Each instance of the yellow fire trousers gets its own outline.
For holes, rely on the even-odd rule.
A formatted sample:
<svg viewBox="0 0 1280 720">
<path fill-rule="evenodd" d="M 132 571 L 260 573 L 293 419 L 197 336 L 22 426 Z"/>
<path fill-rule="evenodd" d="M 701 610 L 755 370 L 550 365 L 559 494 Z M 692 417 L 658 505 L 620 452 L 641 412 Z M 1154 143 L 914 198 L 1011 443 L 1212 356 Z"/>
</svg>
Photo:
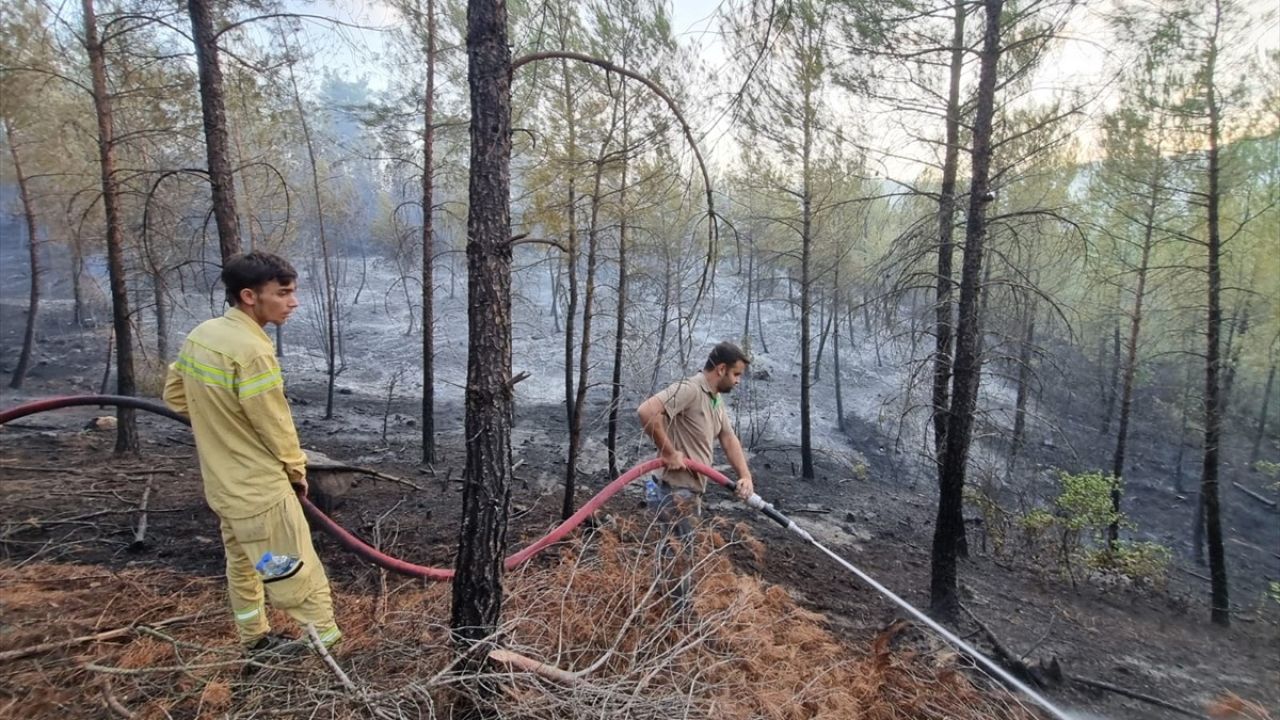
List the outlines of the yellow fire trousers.
<svg viewBox="0 0 1280 720">
<path fill-rule="evenodd" d="M 241 519 L 221 518 L 221 533 L 225 550 L 230 602 L 240 642 L 249 646 L 271 631 L 264 605 L 264 595 L 273 607 L 284 611 L 300 625 L 312 624 L 327 647 L 342 637 L 335 621 L 329 584 L 323 567 L 313 547 L 309 529 L 297 497 L 291 492 L 284 499 L 261 514 Z M 293 555 L 303 562 L 296 573 L 288 577 L 264 581 L 254 565 L 268 551 L 275 555 Z"/>
</svg>

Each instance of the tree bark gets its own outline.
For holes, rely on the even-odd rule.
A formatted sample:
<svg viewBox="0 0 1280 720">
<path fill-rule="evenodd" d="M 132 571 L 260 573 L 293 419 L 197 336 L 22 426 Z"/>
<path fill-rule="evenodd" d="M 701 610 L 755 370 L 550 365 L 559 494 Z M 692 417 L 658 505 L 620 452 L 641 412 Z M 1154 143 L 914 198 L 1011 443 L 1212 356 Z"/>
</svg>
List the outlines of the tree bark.
<svg viewBox="0 0 1280 720">
<path fill-rule="evenodd" d="M 209 178 L 212 191 L 212 209 L 219 237 L 219 248 L 223 263 L 241 251 L 239 224 L 235 200 L 234 183 L 229 156 L 227 123 L 224 105 L 223 80 L 218 58 L 218 50 L 209 0 L 187 0 L 192 29 L 197 65 Z"/>
<path fill-rule="evenodd" d="M 949 389 L 952 355 L 953 302 L 951 298 L 953 284 L 952 269 L 954 246 L 954 218 L 956 207 L 955 192 L 958 172 L 960 119 L 960 88 L 965 49 L 964 34 L 966 7 L 963 0 L 955 0 L 946 124 L 946 143 L 939 196 L 938 225 L 939 238 L 936 282 L 935 341 L 932 405 L 935 456 L 940 462 L 944 450 L 949 414 Z"/>
<path fill-rule="evenodd" d="M 85 305 L 83 296 L 82 279 L 84 268 L 83 240 L 78 229 L 72 231 L 71 238 L 71 278 L 73 294 L 73 310 L 74 320 L 77 327 L 83 327 L 86 319 L 85 314 Z"/>
<path fill-rule="evenodd" d="M 460 645 L 468 648 L 491 638 L 498 625 L 503 597 L 503 564 L 510 499 L 512 398 L 511 371 L 511 321 L 510 164 L 511 142 L 510 88 L 511 75 L 505 0 L 470 0 L 467 12 L 468 81 L 470 93 L 470 170 L 468 224 L 468 375 L 466 393 L 464 490 L 452 595 L 451 627 Z"/>
<path fill-rule="evenodd" d="M 767 342 L 764 332 L 763 327 L 761 311 L 762 301 L 760 297 L 760 293 L 758 285 L 755 292 L 756 300 L 756 313 L 755 311 L 757 332 L 761 343 L 761 351 L 767 355 L 769 352 Z M 757 277 L 757 283 L 759 282 Z"/>
<path fill-rule="evenodd" d="M 812 189 L 811 185 L 813 132 L 812 111 L 812 89 L 806 80 L 804 89 L 802 162 L 802 239 L 800 294 L 801 395 L 800 399 L 801 443 L 801 474 L 804 479 L 813 479 L 815 475 L 813 465 L 811 431 L 811 305 L 812 219 Z"/>
<path fill-rule="evenodd" d="M 1118 318 L 1114 324 L 1112 331 L 1112 357 L 1110 377 L 1105 402 L 1105 412 L 1099 432 L 1104 434 L 1110 431 L 1111 424 L 1118 395 L 1121 361 L 1121 342 L 1120 323 Z"/>
<path fill-rule="evenodd" d="M 1238 322 L 1233 318 L 1228 340 L 1224 353 L 1226 360 L 1226 367 L 1223 374 L 1221 397 L 1221 414 L 1225 417 L 1229 412 L 1230 405 L 1236 374 L 1243 348 L 1243 336 L 1248 333 L 1249 323 L 1249 306 L 1247 301 L 1240 314 Z"/>
<path fill-rule="evenodd" d="M 1215 0 L 1214 26 L 1209 41 L 1206 74 L 1207 82 L 1208 134 L 1207 221 L 1208 316 L 1204 407 L 1205 411 L 1204 460 L 1202 469 L 1201 492 L 1203 497 L 1211 580 L 1211 621 L 1222 626 L 1230 625 L 1228 582 L 1221 523 L 1218 486 L 1221 419 L 1219 376 L 1221 316 L 1221 270 L 1220 263 L 1221 243 L 1219 215 L 1220 191 L 1219 185 L 1220 163 L 1219 153 L 1220 115 L 1215 80 L 1218 34 L 1222 13 L 1221 0 Z"/>
<path fill-rule="evenodd" d="M 954 365 L 952 371 L 951 403 L 946 436 L 945 452 L 939 468 L 940 495 L 931 556 L 931 607 L 945 621 L 953 621 L 958 615 L 957 562 L 964 532 L 962 509 L 963 492 L 980 368 L 979 345 L 980 320 L 978 310 L 986 221 L 992 147 L 992 131 L 998 64 L 1000 57 L 1000 21 L 1004 0 L 982 0 L 986 16 L 982 46 L 973 130 L 972 170 L 962 264 Z"/>
<path fill-rule="evenodd" d="M 9 388 L 20 389 L 30 368 L 35 342 L 35 329 L 38 317 L 40 294 L 40 282 L 42 271 L 39 254 L 40 245 L 37 236 L 37 230 L 34 207 L 32 203 L 26 176 L 21 165 L 17 141 L 11 121 L 5 116 L 3 123 L 13 164 L 27 231 L 29 264 L 29 301 L 22 346 L 18 361 L 9 384 Z"/>
<path fill-rule="evenodd" d="M 838 430 L 843 434 L 847 431 L 844 414 L 839 342 L 840 329 L 839 322 L 836 317 L 840 307 L 839 274 L 838 264 L 833 273 L 833 285 L 831 309 L 831 313 L 833 320 L 832 331 L 833 382 L 835 393 Z"/>
<path fill-rule="evenodd" d="M 168 343 L 169 316 L 167 304 L 167 287 L 163 275 L 163 271 L 157 268 L 151 275 L 156 329 L 156 341 L 157 357 L 161 366 L 167 365 L 169 348 Z"/>
<path fill-rule="evenodd" d="M 590 216 L 588 232 L 587 265 L 582 310 L 582 333 L 578 365 L 578 377 L 570 430 L 565 489 L 562 506 L 562 519 L 566 520 L 573 514 L 578 455 L 581 447 L 582 419 L 585 413 L 590 361 L 591 333 L 597 259 L 599 210 L 601 199 L 601 187 L 607 149 L 611 143 L 613 126 L 601 146 L 600 153 L 597 159 L 590 206 Z"/>
<path fill-rule="evenodd" d="M 423 138 L 424 150 L 422 185 L 422 324 L 423 390 L 421 414 L 422 430 L 422 463 L 427 464 L 434 463 L 436 456 L 434 425 L 434 216 L 434 123 L 435 75 L 435 0 L 427 0 L 426 77 L 425 81 Z"/>
<path fill-rule="evenodd" d="M 1270 367 L 1264 389 L 1254 437 L 1251 450 L 1249 464 L 1254 467 L 1258 460 L 1262 440 L 1264 435 L 1270 398 L 1276 373 L 1277 365 L 1273 359 Z"/>
<path fill-rule="evenodd" d="M 813 382 L 816 383 L 820 381 L 821 362 L 825 352 L 827 340 L 831 332 L 833 325 L 834 312 L 828 314 L 827 305 L 820 296 L 817 301 L 819 308 L 819 320 L 818 324 L 822 329 L 819 338 L 819 342 L 814 363 Z"/>
<path fill-rule="evenodd" d="M 626 324 L 627 298 L 627 241 L 628 227 L 627 188 L 630 152 L 630 118 L 628 112 L 627 81 L 625 77 L 620 79 L 621 112 L 622 120 L 622 146 L 624 150 L 621 161 L 619 200 L 618 280 L 615 319 L 614 348 L 607 444 L 610 478 L 619 477 L 617 449 L 618 422 L 622 389 L 621 374 Z"/>
<path fill-rule="evenodd" d="M 112 299 L 113 330 L 115 335 L 117 382 L 117 394 L 131 396 L 137 394 L 133 356 L 133 342 L 129 303 L 125 273 L 123 225 L 119 205 L 119 190 L 115 174 L 115 143 L 111 96 L 108 92 L 104 43 L 99 39 L 93 0 L 82 0 L 83 18 L 85 32 L 84 43 L 89 58 L 98 131 L 98 146 L 107 242 L 109 281 Z M 121 407 L 117 411 L 117 432 L 115 450 L 116 454 L 137 453 L 139 449 L 135 410 Z"/>
<path fill-rule="evenodd" d="M 566 120 L 568 136 L 569 172 L 567 183 L 567 241 L 565 257 L 568 273 L 568 297 L 566 307 L 564 349 L 564 382 L 566 421 L 567 428 L 572 428 L 575 422 L 574 353 L 575 348 L 574 333 L 578 302 L 576 213 L 576 133 L 576 118 L 567 60 L 562 58 L 561 63 Z M 571 493 L 566 487 L 566 496 Z M 566 482 L 572 482 L 571 476 Z"/>
<path fill-rule="evenodd" d="M 316 154 L 305 112 L 298 89 L 292 64 L 288 64 L 289 78 L 309 160 L 312 189 L 316 205 L 318 238 L 320 242 L 322 269 L 324 284 L 324 309 L 327 389 L 324 420 L 333 419 L 335 389 L 337 373 L 337 350 L 339 345 L 337 288 L 332 267 L 332 253 L 327 236 Z"/>
<path fill-rule="evenodd" d="M 1114 551 L 1119 534 L 1119 516 L 1121 505 L 1127 437 L 1132 406 L 1137 359 L 1137 349 L 1141 328 L 1149 264 L 1155 229 L 1155 218 L 1158 202 L 1158 189 L 1162 181 L 1158 167 L 1162 160 L 1157 149 L 1157 169 L 1151 180 L 1145 211 L 1142 246 L 1126 350 L 1120 394 L 1120 409 L 1115 450 L 1113 454 L 1112 475 L 1116 480 L 1111 492 L 1112 508 L 1116 518 L 1108 527 L 1108 549 Z"/>
<path fill-rule="evenodd" d="M 1035 338 L 1035 326 L 1036 304 L 1033 300 L 1028 300 L 1023 321 L 1023 329 L 1018 358 L 1018 368 L 1017 391 L 1015 402 L 1015 416 L 1011 448 L 1011 457 L 1016 459 L 1024 445 L 1025 441 L 1027 406 L 1030 392 L 1031 368 Z"/>
</svg>

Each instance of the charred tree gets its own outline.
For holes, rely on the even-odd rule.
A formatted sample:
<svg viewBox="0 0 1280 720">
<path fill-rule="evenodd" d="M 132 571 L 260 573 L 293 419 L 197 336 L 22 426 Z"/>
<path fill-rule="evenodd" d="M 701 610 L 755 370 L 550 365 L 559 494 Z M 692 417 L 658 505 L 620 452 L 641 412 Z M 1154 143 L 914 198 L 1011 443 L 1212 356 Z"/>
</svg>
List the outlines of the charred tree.
<svg viewBox="0 0 1280 720">
<path fill-rule="evenodd" d="M 1115 413 L 1115 407 L 1118 395 L 1121 361 L 1121 339 L 1120 322 L 1117 318 L 1112 329 L 1112 352 L 1109 378 L 1104 405 L 1105 410 L 1099 432 L 1104 434 L 1110 431 L 1112 418 Z"/>
<path fill-rule="evenodd" d="M 452 594 L 451 628 L 458 643 L 468 649 L 491 637 L 498 625 L 503 597 L 503 569 L 510 498 L 511 458 L 510 436 L 513 407 L 511 367 L 511 283 L 512 249 L 510 233 L 511 63 L 507 29 L 507 12 L 505 0 L 470 0 L 467 11 L 467 46 L 470 111 L 470 165 L 467 256 L 468 266 L 468 360 L 465 421 L 466 454 L 462 510 Z"/>
<path fill-rule="evenodd" d="M 599 235 L 599 212 L 602 195 L 602 183 L 608 147 L 612 141 L 613 125 L 601 145 L 600 153 L 595 162 L 595 171 L 590 206 L 590 216 L 588 230 L 587 264 L 582 309 L 582 332 L 578 363 L 578 376 L 570 429 L 565 488 L 562 506 L 562 518 L 567 519 L 574 513 L 574 507 L 578 454 L 581 447 L 582 419 L 585 413 L 590 361 L 591 335 L 595 289 Z M 616 125 L 617 116 L 615 107 L 613 119 Z"/>
<path fill-rule="evenodd" d="M 1262 440 L 1264 436 L 1269 404 L 1277 367 L 1277 363 L 1273 360 L 1269 369 L 1262 396 L 1262 402 L 1257 421 L 1254 437 L 1250 454 L 1249 465 L 1254 468 L 1258 460 Z"/>
<path fill-rule="evenodd" d="M 131 396 L 137 392 L 133 356 L 133 342 L 128 293 L 125 272 L 123 223 L 120 211 L 120 189 L 116 178 L 114 125 L 111 96 L 108 89 L 104 43 L 99 37 L 93 0 L 82 0 L 84 31 L 84 43 L 89 59 L 92 81 L 92 92 L 98 129 L 98 146 L 102 191 L 102 200 L 105 216 L 109 282 L 112 300 L 113 329 L 116 349 L 117 394 Z M 139 445 L 134 409 L 119 407 L 115 453 L 138 453 Z"/>
<path fill-rule="evenodd" d="M 337 354 L 340 341 L 338 322 L 339 309 L 335 274 L 333 267 L 333 253 L 326 230 L 317 156 L 307 117 L 298 88 L 292 62 L 288 65 L 290 85 L 298 115 L 309 162 L 311 184 L 316 207 L 317 231 L 320 244 L 324 296 L 322 306 L 326 360 L 327 391 L 324 419 L 329 420 L 334 418 L 334 396 L 338 371 Z"/>
<path fill-rule="evenodd" d="M 1157 147 L 1157 169 L 1151 178 L 1144 216 L 1143 235 L 1128 336 L 1120 392 L 1120 404 L 1116 442 L 1112 464 L 1112 475 L 1116 480 L 1111 492 L 1112 508 L 1117 517 L 1108 528 L 1108 549 L 1114 551 L 1119 535 L 1119 516 L 1122 492 L 1121 480 L 1124 476 L 1125 457 L 1133 398 L 1134 383 L 1137 369 L 1137 350 L 1143 317 L 1143 304 L 1145 299 L 1149 268 L 1156 223 L 1156 211 L 1159 203 L 1158 190 L 1162 181 L 1158 167 L 1160 161 Z"/>
<path fill-rule="evenodd" d="M 577 204 L 576 188 L 577 154 L 575 106 L 567 60 L 562 58 L 561 65 L 566 123 L 568 136 L 569 174 L 567 180 L 567 239 L 565 257 L 567 268 L 567 293 L 564 347 L 564 379 L 566 426 L 571 430 L 575 424 L 576 395 L 574 387 L 574 357 L 575 345 L 574 334 L 578 303 L 578 288 L 577 265 L 578 261 L 576 208 Z M 566 475 L 566 496 L 573 494 L 568 486 L 573 482 L 572 476 Z"/>
<path fill-rule="evenodd" d="M 619 192 L 618 280 L 615 319 L 614 346 L 607 438 L 607 448 L 610 478 L 619 477 L 617 453 L 618 422 L 622 386 L 621 377 L 627 309 L 627 244 L 628 228 L 627 187 L 630 153 L 630 118 L 628 112 L 627 81 L 622 77 L 619 88 L 622 123 L 622 149 Z"/>
<path fill-rule="evenodd" d="M 2 120 L 12 161 L 27 232 L 29 264 L 29 301 L 22 346 L 18 361 L 9 384 L 9 388 L 20 389 L 30 368 L 35 342 L 35 331 L 38 315 L 40 296 L 41 266 L 35 212 L 28 186 L 28 179 L 22 168 L 16 136 L 10 119 L 6 117 Z"/>
<path fill-rule="evenodd" d="M 1222 320 L 1221 299 L 1221 241 L 1219 212 L 1220 198 L 1220 141 L 1221 117 L 1215 82 L 1215 74 L 1222 9 L 1220 0 L 1214 0 L 1215 15 L 1212 33 L 1209 39 L 1205 72 L 1208 125 L 1206 212 L 1208 233 L 1206 262 L 1208 281 L 1204 412 L 1205 420 L 1201 490 L 1211 578 L 1211 621 L 1224 627 L 1230 624 L 1228 586 L 1218 492 L 1222 410 L 1220 402 L 1220 337 Z"/>
<path fill-rule="evenodd" d="M 434 128 L 435 72 L 435 0 L 427 0 L 426 67 L 424 102 L 422 193 L 422 329 L 422 377 L 423 385 L 422 408 L 422 463 L 427 464 L 435 462 L 434 409 L 434 210 Z"/>
<path fill-rule="evenodd" d="M 840 306 L 839 279 L 839 269 L 837 265 L 833 273 L 833 286 L 831 308 L 831 314 L 833 318 L 832 333 L 832 339 L 833 381 L 835 394 L 837 418 L 837 425 L 840 432 L 845 433 L 847 429 L 844 414 L 839 341 L 840 331 L 838 319 L 834 319 L 839 311 Z"/>
<path fill-rule="evenodd" d="M 940 463 L 943 456 L 950 412 L 949 391 L 952 358 L 954 311 L 951 297 L 953 284 L 952 273 L 956 201 L 956 189 L 960 143 L 959 139 L 961 115 L 960 88 L 965 49 L 964 38 L 966 6 L 963 0 L 955 0 L 945 135 L 946 143 L 939 196 L 938 225 L 939 236 L 936 285 L 934 368 L 932 403 L 935 456 Z"/>
<path fill-rule="evenodd" d="M 1027 409 L 1032 373 L 1031 365 L 1035 340 L 1035 327 L 1036 305 L 1035 301 L 1027 300 L 1024 311 L 1021 338 L 1018 356 L 1018 369 L 1014 424 L 1011 442 L 1011 457 L 1016 460 L 1025 443 Z"/>
<path fill-rule="evenodd" d="M 805 116 L 801 121 L 803 132 L 802 149 L 801 231 L 800 326 L 801 381 L 800 394 L 800 406 L 801 474 L 804 479 L 815 478 L 811 435 L 811 393 L 812 389 L 811 332 L 811 314 L 813 223 L 812 159 L 814 138 L 814 130 L 812 118 L 814 111 L 813 84 L 805 81 L 803 93 L 803 107 Z"/>
<path fill-rule="evenodd" d="M 208 0 L 187 0 L 196 56 L 209 179 L 212 190 L 212 210 L 219 237 L 220 253 L 223 263 L 242 250 L 228 140 L 227 122 L 224 103 L 223 78 L 218 59 L 217 35 L 213 27 L 212 9 Z"/>
<path fill-rule="evenodd" d="M 1001 53 L 999 29 L 1004 0 L 983 0 L 985 19 L 973 129 L 972 170 L 962 262 L 954 364 L 952 370 L 951 401 L 944 454 L 939 467 L 939 502 L 931 556 L 931 607 L 943 620 L 954 620 L 958 612 L 957 564 L 964 536 L 962 507 L 963 493 L 980 370 L 979 336 L 981 324 L 978 314 L 986 223 L 986 206 L 989 201 L 989 175 L 993 150 L 992 133 L 998 66 Z"/>
</svg>

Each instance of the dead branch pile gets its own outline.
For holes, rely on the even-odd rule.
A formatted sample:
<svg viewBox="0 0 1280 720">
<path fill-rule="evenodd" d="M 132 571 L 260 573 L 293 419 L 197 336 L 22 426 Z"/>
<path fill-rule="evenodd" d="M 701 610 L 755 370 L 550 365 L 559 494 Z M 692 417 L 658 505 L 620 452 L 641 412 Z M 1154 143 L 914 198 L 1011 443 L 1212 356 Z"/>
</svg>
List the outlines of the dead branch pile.
<svg viewBox="0 0 1280 720">
<path fill-rule="evenodd" d="M 346 638 L 329 663 L 313 656 L 282 666 L 246 666 L 225 609 L 221 577 L 193 578 L 155 569 L 113 571 L 99 566 L 39 564 L 0 567 L 5 628 L 1 632 L 0 659 L 0 716 L 35 718 L 96 717 L 176 718 L 235 717 L 431 718 L 456 716 L 459 705 L 482 706 L 497 717 L 517 719 L 609 718 L 889 718 L 1021 719 L 1034 717 L 1005 692 L 974 679 L 959 657 L 910 634 L 900 622 L 862 643 L 837 641 L 817 615 L 800 608 L 785 590 L 736 573 L 722 550 L 732 543 L 755 543 L 738 529 L 702 532 L 693 613 L 678 615 L 655 568 L 655 534 L 622 528 L 593 534 L 511 575 L 500 645 L 561 671 L 559 682 L 500 663 L 484 674 L 463 670 L 448 640 L 448 586 L 393 581 L 386 591 L 336 587 L 335 599 Z M 284 616 L 273 614 L 276 629 L 291 628 Z M 42 645 L 38 653 L 12 652 Z"/>
</svg>

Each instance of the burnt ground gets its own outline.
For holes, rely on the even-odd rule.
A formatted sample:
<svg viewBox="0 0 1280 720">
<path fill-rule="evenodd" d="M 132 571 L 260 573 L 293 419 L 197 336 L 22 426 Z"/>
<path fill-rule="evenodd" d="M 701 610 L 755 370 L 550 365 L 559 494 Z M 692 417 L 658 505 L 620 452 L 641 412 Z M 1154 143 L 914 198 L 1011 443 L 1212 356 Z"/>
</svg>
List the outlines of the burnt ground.
<svg viewBox="0 0 1280 720">
<path fill-rule="evenodd" d="M 1234 495 L 1226 503 L 1231 545 L 1235 618 L 1229 630 L 1208 625 L 1207 586 L 1179 546 L 1179 566 L 1164 589 L 1069 581 L 1010 554 L 984 552 L 981 531 L 973 534 L 974 555 L 961 568 L 964 602 L 1010 650 L 1032 662 L 1056 658 L 1067 675 L 1099 680 L 1199 710 L 1216 698 L 1233 693 L 1280 711 L 1280 607 L 1259 595 L 1263 579 L 1276 576 L 1274 546 L 1260 547 L 1276 531 L 1264 529 L 1273 518 Z M 0 521 L 4 564 L 43 562 L 98 564 L 112 569 L 157 567 L 210 579 L 220 575 L 222 562 L 215 517 L 203 504 L 193 450 L 187 430 L 160 417 L 140 419 L 144 448 L 141 458 L 113 457 L 113 432 L 82 429 L 89 418 L 110 412 L 84 408 L 34 416 L 0 429 Z M 304 446 L 408 480 L 423 489 L 368 478 L 361 481 L 334 514 L 346 527 L 417 563 L 449 566 L 456 541 L 463 460 L 460 432 L 462 409 L 457 403 L 438 406 L 441 452 L 432 469 L 417 464 L 416 401 L 386 399 L 356 392 L 340 395 L 337 418 L 323 421 L 323 383 L 305 376 L 288 385 Z M 828 455 L 819 455 L 815 481 L 796 478 L 797 449 L 783 446 L 757 450 L 752 461 L 761 491 L 838 552 L 916 605 L 926 606 L 934 498 L 907 458 L 883 450 L 893 444 L 875 426 L 850 418 L 849 443 L 868 460 L 865 474 Z M 742 548 L 733 555 L 740 570 L 784 587 L 854 646 L 881 631 L 901 613 L 815 550 L 713 491 L 711 513 L 748 524 L 768 549 L 761 559 Z M 513 445 L 517 464 L 510 537 L 515 548 L 540 535 L 557 520 L 563 464 L 563 413 L 559 405 L 528 404 L 518 407 Z M 74 329 L 63 306 L 47 309 L 61 329 L 43 336 L 42 358 L 21 394 L 5 393 L 5 407 L 25 398 L 93 391 L 101 375 L 103 332 Z M 1169 710 L 1069 683 L 1049 687 L 1051 698 L 1093 717 L 1152 719 L 1170 717 Z M 1165 483 L 1134 481 L 1128 488 L 1144 527 L 1186 528 L 1187 501 Z M 375 587 L 378 573 L 318 534 L 317 544 L 340 591 Z M 1029 465 L 1072 467 L 1061 442 L 1034 443 L 1024 459 Z M 0 305 L 6 375 L 15 359 L 20 307 Z M 137 502 L 149 478 L 153 487 L 146 546 L 131 549 Z M 1135 455 L 1158 470 L 1173 457 L 1151 437 L 1138 436 Z M 639 493 L 631 489 L 608 506 L 609 514 L 640 514 Z M 606 477 L 581 475 L 580 500 L 603 485 Z M 1076 434 L 1091 432 L 1083 411 Z M 967 621 L 960 630 L 976 635 Z M 1154 523 L 1164 513 L 1169 525 Z M 382 436 L 384 414 L 390 430 Z"/>
</svg>

